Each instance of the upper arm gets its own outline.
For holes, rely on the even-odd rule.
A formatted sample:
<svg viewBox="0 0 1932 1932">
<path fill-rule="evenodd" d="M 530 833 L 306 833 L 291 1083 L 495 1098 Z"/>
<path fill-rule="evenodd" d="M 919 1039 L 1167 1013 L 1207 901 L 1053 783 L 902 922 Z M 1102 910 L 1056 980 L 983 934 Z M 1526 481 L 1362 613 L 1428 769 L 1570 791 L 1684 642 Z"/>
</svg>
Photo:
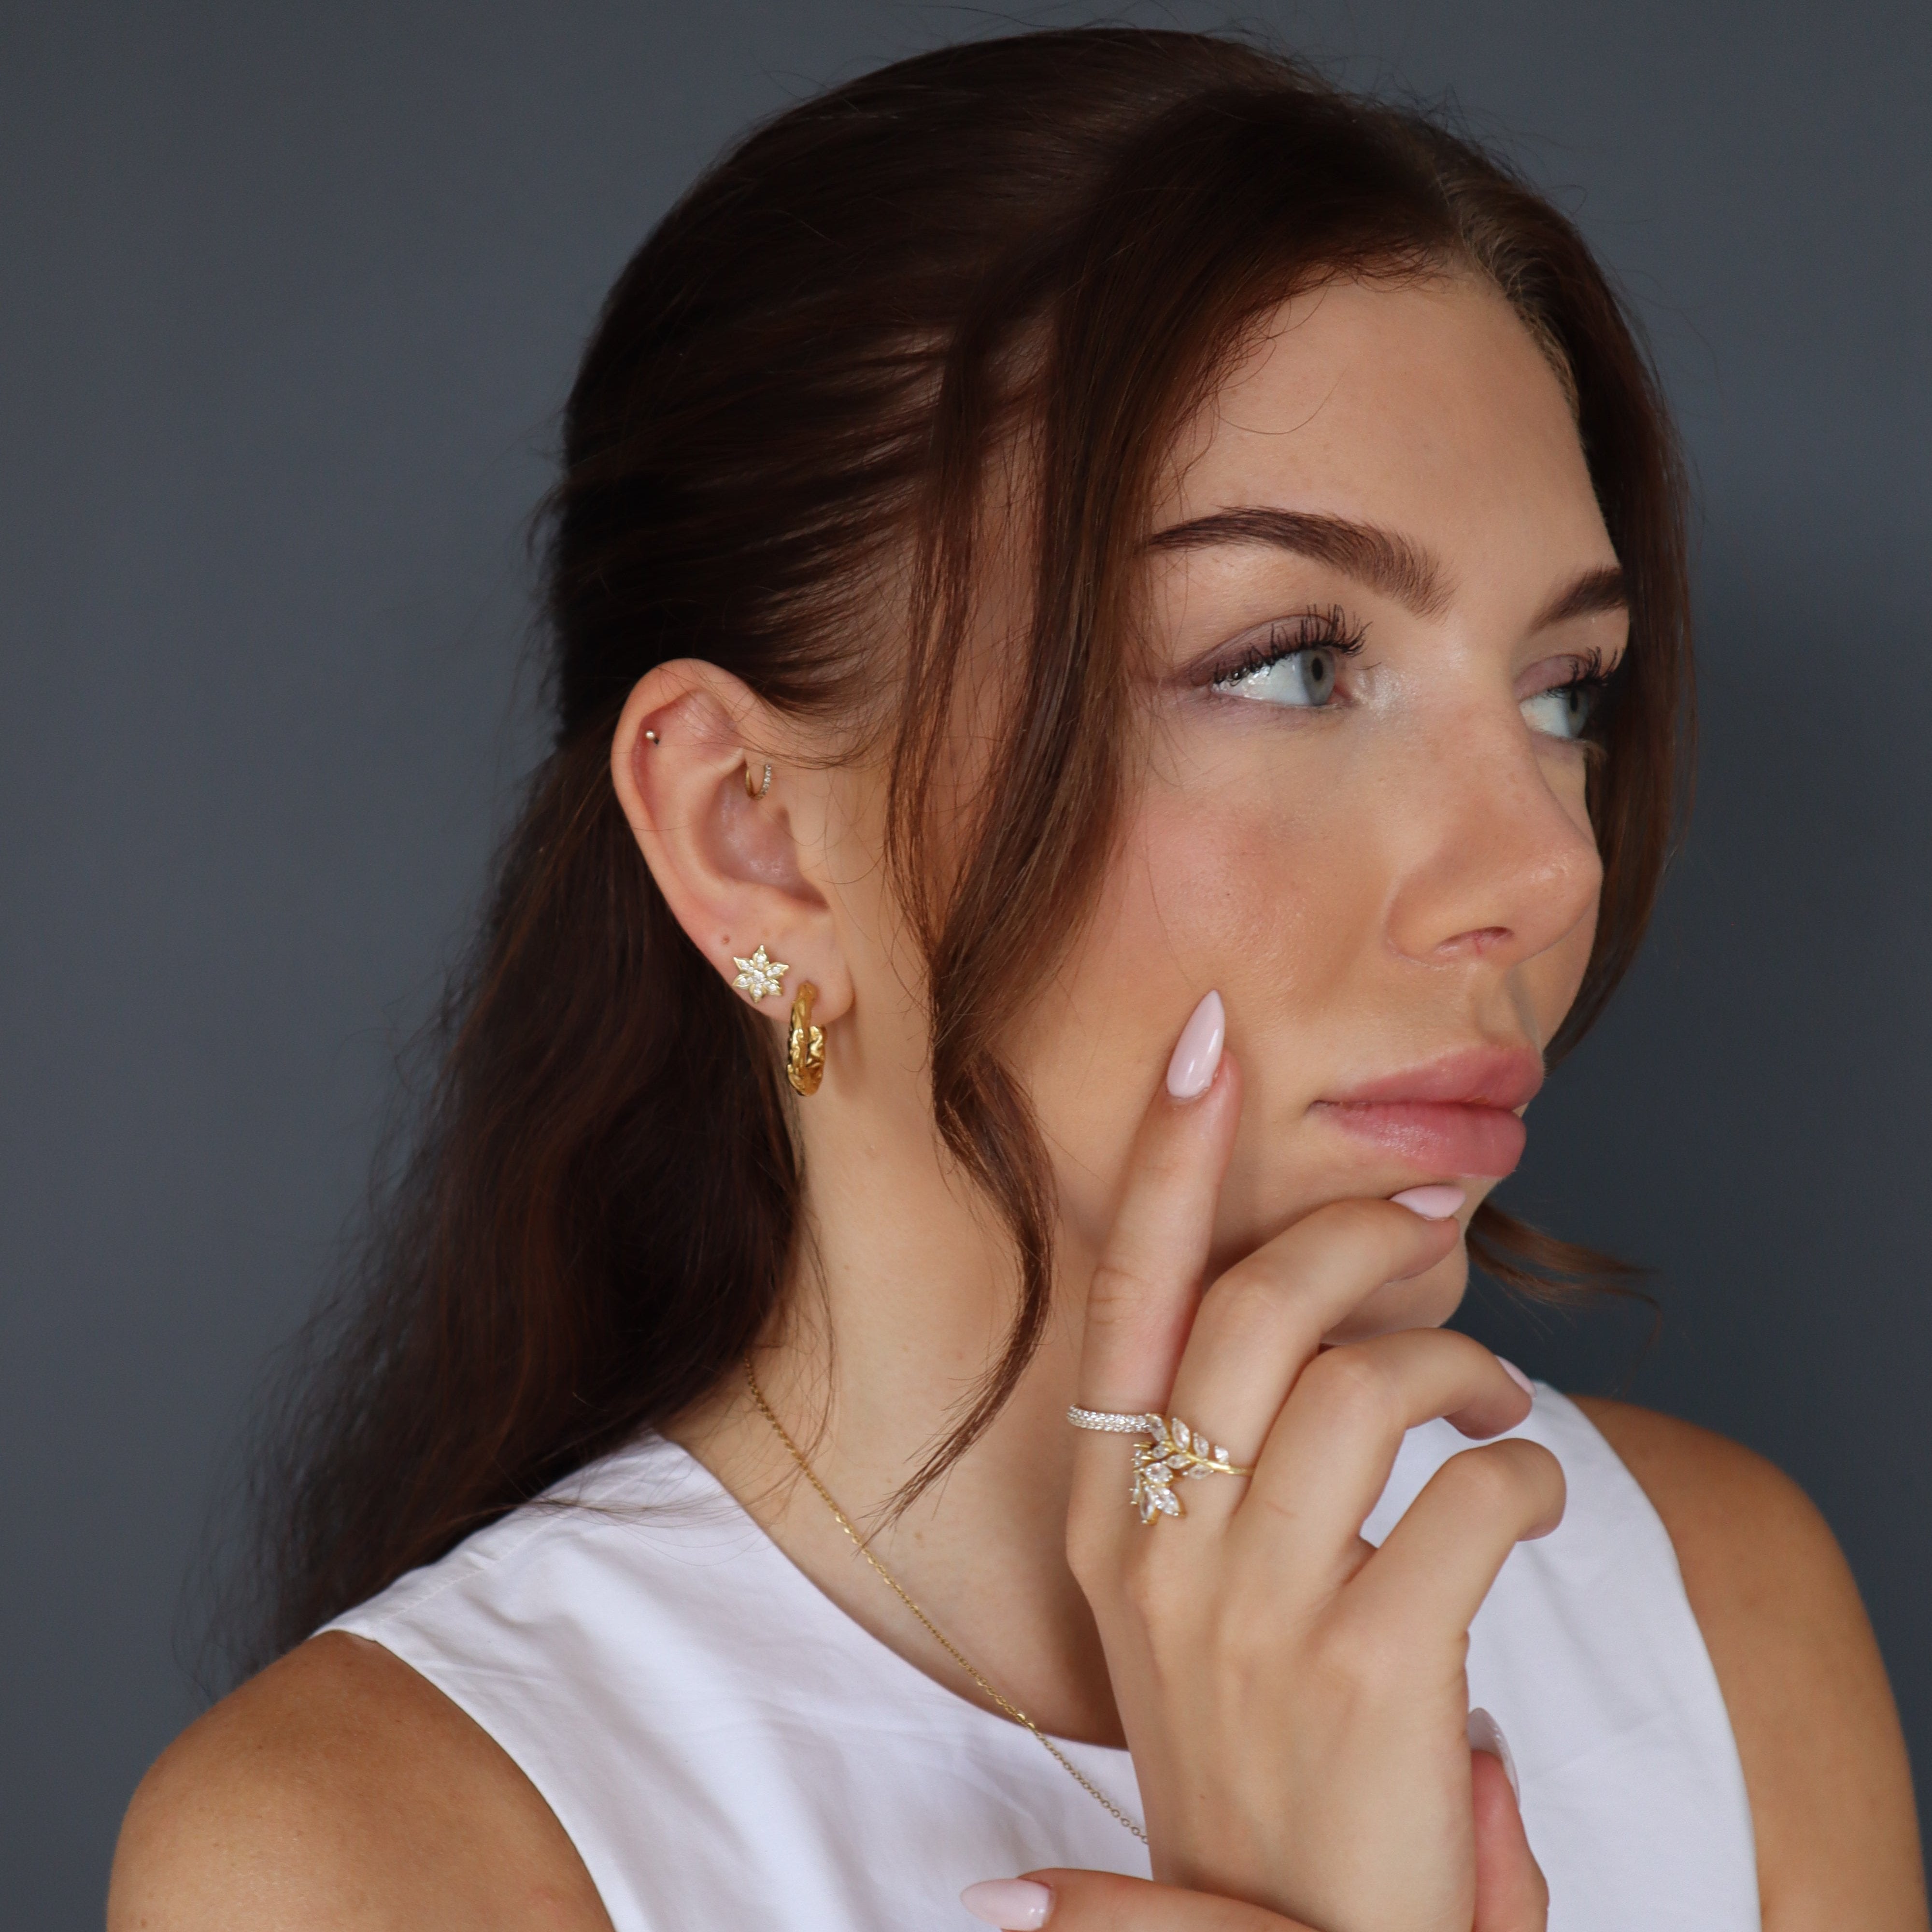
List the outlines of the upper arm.
<svg viewBox="0 0 1932 1932">
<path fill-rule="evenodd" d="M 539 1795 L 494 1741 L 418 1675 L 376 1646 L 337 1634 L 311 1640 L 215 1707 L 172 1745 L 142 1780 L 124 1823 L 110 1887 L 108 1932 L 609 1932 L 609 1922 L 575 1850 Z"/>
<path fill-rule="evenodd" d="M 1886 1677 L 1856 1587 L 1828 1526 L 1798 1486 L 1755 1453 L 1692 1425 L 1618 1402 L 1588 1399 L 1580 1403 L 1648 1495 L 1675 1545 L 1689 1601 L 1706 1643 L 1736 1737 L 1754 1818 L 1766 1932 L 1810 1932 L 1855 1924 L 1866 1932 L 1923 1932 L 1928 1921 L 1914 1805 L 1904 1741 Z"/>
</svg>

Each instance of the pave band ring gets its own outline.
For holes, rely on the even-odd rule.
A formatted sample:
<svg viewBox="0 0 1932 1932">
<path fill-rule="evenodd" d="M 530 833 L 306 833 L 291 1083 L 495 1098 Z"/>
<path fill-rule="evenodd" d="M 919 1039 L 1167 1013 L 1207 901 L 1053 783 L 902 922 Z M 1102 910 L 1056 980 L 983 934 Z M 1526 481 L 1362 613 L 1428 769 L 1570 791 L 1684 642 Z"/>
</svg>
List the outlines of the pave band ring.
<svg viewBox="0 0 1932 1932">
<path fill-rule="evenodd" d="M 1228 1450 L 1192 1430 L 1178 1417 L 1167 1418 L 1151 1412 L 1138 1414 L 1092 1411 L 1073 1405 L 1066 1411 L 1066 1420 L 1076 1427 L 1094 1432 L 1137 1435 L 1147 1439 L 1136 1445 L 1133 1457 L 1134 1480 L 1130 1499 L 1144 1524 L 1151 1524 L 1156 1513 L 1180 1518 L 1185 1511 L 1172 1486 L 1177 1476 L 1196 1480 L 1214 1474 L 1247 1477 L 1252 1470 L 1234 1465 Z"/>
</svg>

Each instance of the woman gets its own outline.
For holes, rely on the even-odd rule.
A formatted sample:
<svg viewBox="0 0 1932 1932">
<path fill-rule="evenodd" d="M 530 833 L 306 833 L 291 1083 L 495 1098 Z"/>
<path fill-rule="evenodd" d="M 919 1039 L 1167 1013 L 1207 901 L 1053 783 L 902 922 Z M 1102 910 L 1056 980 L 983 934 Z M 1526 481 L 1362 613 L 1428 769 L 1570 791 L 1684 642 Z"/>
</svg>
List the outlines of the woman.
<svg viewBox="0 0 1932 1932">
<path fill-rule="evenodd" d="M 1926 1924 L 1903 1746 L 1863 1612 L 1827 1531 L 1789 1483 L 1742 1450 L 1658 1416 L 1563 1398 L 1444 1330 L 1472 1251 L 1520 1284 L 1602 1267 L 1490 1206 L 1544 1071 L 1599 1012 L 1638 943 L 1670 837 L 1690 708 L 1682 502 L 1668 423 L 1627 319 L 1571 227 L 1486 158 L 1423 120 L 1339 95 L 1280 59 L 1216 38 L 1112 30 L 1016 38 L 914 60 L 794 110 L 731 152 L 660 225 L 613 293 L 570 403 L 550 564 L 558 725 L 459 999 L 437 1113 L 374 1257 L 363 1310 L 294 1435 L 272 1664 L 170 1750 L 130 1811 L 110 1906 L 114 1927 L 880 1927 L 990 1922 L 1170 1932 Z"/>
</svg>

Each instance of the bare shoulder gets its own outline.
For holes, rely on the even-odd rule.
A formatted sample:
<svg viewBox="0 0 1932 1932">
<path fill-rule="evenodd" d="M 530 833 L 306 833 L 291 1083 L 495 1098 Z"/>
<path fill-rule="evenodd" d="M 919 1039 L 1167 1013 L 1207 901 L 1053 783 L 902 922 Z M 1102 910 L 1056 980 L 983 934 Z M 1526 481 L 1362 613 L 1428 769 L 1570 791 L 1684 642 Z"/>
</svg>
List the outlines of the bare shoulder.
<svg viewBox="0 0 1932 1932">
<path fill-rule="evenodd" d="M 1794 1558 L 1801 1562 L 1799 1575 L 1780 1575 L 1780 1582 L 1825 1585 L 1850 1582 L 1831 1532 L 1804 1492 L 1766 1459 L 1725 1437 L 1673 1417 L 1603 1397 L 1574 1399 L 1642 1486 L 1671 1533 L 1689 1588 L 1692 1570 L 1710 1572 L 1699 1580 L 1718 1609 L 1730 1609 L 1754 1581 L 1784 1570 Z"/>
<path fill-rule="evenodd" d="M 1922 1932 L 1928 1921 L 1910 1773 L 1894 1701 L 1856 1586 L 1828 1525 L 1799 1486 L 1760 1455 L 1695 1425 L 1621 1402 L 1585 1397 L 1578 1402 L 1650 1498 L 1673 1541 L 1690 1606 L 1705 1639 L 1736 1732 L 1754 1817 L 1766 1932 L 1856 1924 L 1880 1932 Z"/>
<path fill-rule="evenodd" d="M 572 1845 L 544 1801 L 509 1757 L 471 1719 L 416 1672 L 377 1645 L 336 1633 L 311 1640 L 241 1687 L 185 1731 L 150 1770 L 130 1804 L 116 1852 L 108 1908 L 108 1932 L 400 1932 L 472 1927 L 490 1932 L 609 1932 L 609 1920 Z"/>
</svg>

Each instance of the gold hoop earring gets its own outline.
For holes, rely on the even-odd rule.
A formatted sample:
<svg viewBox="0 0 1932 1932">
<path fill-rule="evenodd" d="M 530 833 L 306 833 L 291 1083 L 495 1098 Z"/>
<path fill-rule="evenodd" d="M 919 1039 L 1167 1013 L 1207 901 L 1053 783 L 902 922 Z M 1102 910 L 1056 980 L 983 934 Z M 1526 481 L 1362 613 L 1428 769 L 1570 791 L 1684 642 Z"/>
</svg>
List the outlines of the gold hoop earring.
<svg viewBox="0 0 1932 1932">
<path fill-rule="evenodd" d="M 809 1023 L 816 989 L 809 981 L 802 984 L 792 1008 L 788 1036 L 786 1069 L 789 1084 L 802 1097 L 815 1094 L 823 1079 L 825 1062 L 825 1038 L 822 1029 Z"/>
<path fill-rule="evenodd" d="M 761 799 L 768 792 L 772 777 L 772 767 L 770 761 L 764 762 L 762 783 L 754 786 L 753 783 L 752 764 L 748 761 L 744 768 L 744 783 L 747 795 L 754 800 Z"/>
</svg>

